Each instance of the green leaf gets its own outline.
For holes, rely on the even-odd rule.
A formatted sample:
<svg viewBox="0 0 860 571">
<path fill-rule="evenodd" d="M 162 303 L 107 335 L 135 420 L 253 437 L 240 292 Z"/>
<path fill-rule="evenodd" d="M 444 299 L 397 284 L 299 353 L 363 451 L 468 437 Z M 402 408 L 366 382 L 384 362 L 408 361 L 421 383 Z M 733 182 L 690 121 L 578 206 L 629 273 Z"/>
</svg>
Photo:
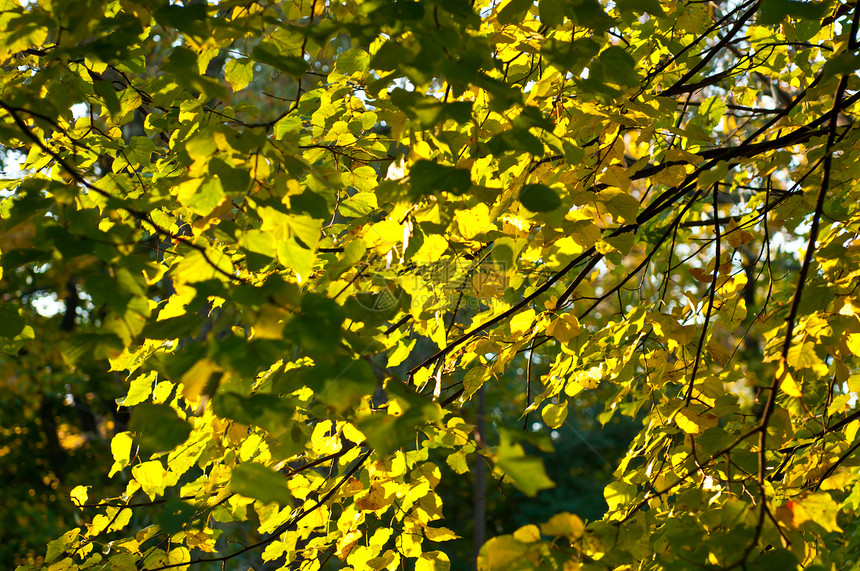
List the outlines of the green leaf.
<svg viewBox="0 0 860 571">
<path fill-rule="evenodd" d="M 532 0 L 510 0 L 500 12 L 499 11 L 498 18 L 499 22 L 503 24 L 512 24 L 522 22 L 527 11 L 531 8 L 533 4 Z"/>
<path fill-rule="evenodd" d="M 533 212 L 549 212 L 555 210 L 561 206 L 561 199 L 555 190 L 543 184 L 537 183 L 524 185 L 519 194 L 519 199 L 525 208 Z"/>
<path fill-rule="evenodd" d="M 101 98 L 105 106 L 111 115 L 118 115 L 121 111 L 121 107 L 119 99 L 117 96 L 116 91 L 111 83 L 105 80 L 95 80 L 93 85 L 96 92 Z"/>
<path fill-rule="evenodd" d="M 635 499 L 637 491 L 636 486 L 622 481 L 615 481 L 606 486 L 604 490 L 604 496 L 611 512 L 621 509 L 628 505 Z"/>
<path fill-rule="evenodd" d="M 156 514 L 156 521 L 162 531 L 169 534 L 178 533 L 188 526 L 198 511 L 198 508 L 194 505 L 179 499 L 171 498 L 164 505 Z"/>
<path fill-rule="evenodd" d="M 639 14 L 645 12 L 657 16 L 663 16 L 664 12 L 659 0 L 617 0 L 615 3 L 617 9 L 620 13 L 631 12 L 635 14 Z"/>
<path fill-rule="evenodd" d="M 579 0 L 575 3 L 572 2 L 567 4 L 567 12 L 569 17 L 577 24 L 592 29 L 596 32 L 601 33 L 610 28 L 616 24 L 615 20 L 608 15 L 597 0 Z"/>
<path fill-rule="evenodd" d="M 230 59 L 225 65 L 224 71 L 226 80 L 230 85 L 234 93 L 238 92 L 246 88 L 253 79 L 253 71 L 254 65 L 252 60 L 248 58 Z"/>
<path fill-rule="evenodd" d="M 79 333 L 71 336 L 60 344 L 60 351 L 63 358 L 69 366 L 73 367 L 84 358 L 106 359 L 118 356 L 124 348 L 122 341 L 115 335 L 111 334 L 87 333 Z"/>
<path fill-rule="evenodd" d="M 274 433 L 285 427 L 290 425 L 296 408 L 287 399 L 267 394 L 257 394 L 246 397 L 234 392 L 219 392 L 214 399 L 213 408 L 216 414 L 224 418 L 228 418 L 243 424 L 260 426 L 270 432 Z"/>
<path fill-rule="evenodd" d="M 175 448 L 187 440 L 192 430 L 192 426 L 186 421 L 180 418 L 175 410 L 168 405 L 144 403 L 134 407 L 129 425 L 129 429 L 135 433 L 135 439 L 143 449 L 154 451 L 167 451 Z"/>
<path fill-rule="evenodd" d="M 559 428 L 564 422 L 568 413 L 568 402 L 564 401 L 563 403 L 558 405 L 554 404 L 547 404 L 543 409 L 541 413 L 544 421 L 550 428 Z"/>
<path fill-rule="evenodd" d="M 446 120 L 452 120 L 458 123 L 468 122 L 471 118 L 473 103 L 468 101 L 445 103 L 440 102 L 436 98 L 424 96 L 418 93 L 407 91 L 401 88 L 395 88 L 389 95 L 391 102 L 412 118 L 420 122 L 423 128 L 428 128 Z"/>
<path fill-rule="evenodd" d="M 178 283 L 197 283 L 213 279 L 225 280 L 232 275 L 234 269 L 230 259 L 221 252 L 213 249 L 205 252 L 193 250 L 184 255 L 170 270 L 170 274 Z"/>
<path fill-rule="evenodd" d="M 206 179 L 194 179 L 180 186 L 177 198 L 179 202 L 190 209 L 195 213 L 201 216 L 206 216 L 212 212 L 226 197 L 220 178 L 216 177 L 211 177 Z"/>
<path fill-rule="evenodd" d="M 535 497 L 540 490 L 553 488 L 555 484 L 547 475 L 541 459 L 533 456 L 527 456 L 522 446 L 516 442 L 514 434 L 507 430 L 502 430 L 500 443 L 496 462 L 499 467 L 518 489 L 528 496 Z"/>
<path fill-rule="evenodd" d="M 560 26 L 563 24 L 565 13 L 565 0 L 540 0 L 539 5 L 539 18 L 543 24 L 552 28 Z"/>
<path fill-rule="evenodd" d="M 17 306 L 10 303 L 5 303 L 0 306 L 0 337 L 9 338 L 14 338 L 23 332 L 26 323 L 21 314 L 20 310 Z"/>
<path fill-rule="evenodd" d="M 282 55 L 277 47 L 274 43 L 264 40 L 252 49 L 251 55 L 256 61 L 273 67 L 278 70 L 286 73 L 297 79 L 302 77 L 308 70 L 307 63 L 299 57 Z"/>
<path fill-rule="evenodd" d="M 161 5 L 154 13 L 155 19 L 163 25 L 183 31 L 193 33 L 200 31 L 200 23 L 206 21 L 206 11 L 204 5 L 197 4 L 179 5 L 181 4 Z"/>
<path fill-rule="evenodd" d="M 76 528 L 66 532 L 59 538 L 48 543 L 45 559 L 45 563 L 50 563 L 57 559 L 62 554 L 72 545 L 80 534 L 80 530 Z"/>
<path fill-rule="evenodd" d="M 338 56 L 335 61 L 334 66 L 334 72 L 349 76 L 367 71 L 370 60 L 370 56 L 366 51 L 356 48 L 351 48 Z"/>
<path fill-rule="evenodd" d="M 399 387 L 389 385 L 387 391 L 389 398 L 396 401 L 399 409 L 403 411 L 399 416 L 384 414 L 370 415 L 358 421 L 358 428 L 366 435 L 368 443 L 374 450 L 383 455 L 405 446 L 414 441 L 415 429 L 426 424 L 436 422 L 442 418 L 442 411 L 438 404 Z"/>
<path fill-rule="evenodd" d="M 182 338 L 187 337 L 196 337 L 202 323 L 201 316 L 191 313 L 158 321 L 149 321 L 144 328 L 142 332 L 142 336 L 148 339 L 160 339 L 165 340 Z"/>
<path fill-rule="evenodd" d="M 455 195 L 461 195 L 471 188 L 471 176 L 469 170 L 456 168 L 438 164 L 432 161 L 422 159 L 415 162 L 409 172 L 409 180 L 413 195 L 417 196 L 428 195 L 437 195 L 442 192 L 449 192 Z"/>
<path fill-rule="evenodd" d="M 718 123 L 726 113 L 727 107 L 725 103 L 721 97 L 713 96 L 706 99 L 700 104 L 698 113 L 701 115 L 708 116 L 713 123 Z"/>
<path fill-rule="evenodd" d="M 761 5 L 758 12 L 757 23 L 763 26 L 775 25 L 781 22 L 787 18 L 791 18 L 816 21 L 822 18 L 827 14 L 830 2 L 822 2 L 799 0 L 762 0 Z"/>
<path fill-rule="evenodd" d="M 258 463 L 242 463 L 233 470 L 229 485 L 235 493 L 267 503 L 276 503 L 282 506 L 290 506 L 293 502 L 293 498 L 288 486 L 286 477 L 282 474 Z"/>
<path fill-rule="evenodd" d="M 138 405 L 148 399 L 152 392 L 154 383 L 154 374 L 139 374 L 130 383 L 129 389 L 127 395 L 123 398 L 117 400 L 117 404 L 127 407 Z"/>
<path fill-rule="evenodd" d="M 611 46 L 602 52 L 599 56 L 600 70 L 604 79 L 615 85 L 633 87 L 638 86 L 640 82 L 639 76 L 635 69 L 635 61 L 629 53 L 624 49 L 618 46 Z"/>
<path fill-rule="evenodd" d="M 369 192 L 360 192 L 342 201 L 340 205 L 339 211 L 343 216 L 356 217 L 360 217 L 369 214 L 378 208 L 377 197 L 375 193 Z"/>
<path fill-rule="evenodd" d="M 708 190 L 712 190 L 713 185 L 719 182 L 722 182 L 728 173 L 728 164 L 724 161 L 719 161 L 713 168 L 705 171 L 700 174 L 697 180 L 697 186 L 702 189 Z"/>
<path fill-rule="evenodd" d="M 562 70 L 578 75 L 599 52 L 601 45 L 593 39 L 587 37 L 569 41 L 562 41 L 555 38 L 550 38 L 541 45 L 541 55 L 547 58 L 553 65 Z M 569 141 L 564 141 L 567 145 L 572 146 Z"/>
</svg>

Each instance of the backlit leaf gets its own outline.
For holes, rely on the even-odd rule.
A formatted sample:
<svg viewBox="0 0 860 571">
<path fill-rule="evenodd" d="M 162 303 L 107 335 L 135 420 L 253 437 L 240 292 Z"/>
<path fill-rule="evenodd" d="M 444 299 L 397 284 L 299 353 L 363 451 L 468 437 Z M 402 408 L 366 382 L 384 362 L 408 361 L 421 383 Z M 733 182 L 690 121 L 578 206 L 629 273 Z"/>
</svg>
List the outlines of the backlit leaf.
<svg viewBox="0 0 860 571">
<path fill-rule="evenodd" d="M 293 499 L 287 483 L 287 481 L 283 474 L 257 463 L 242 463 L 233 470 L 230 482 L 232 490 L 237 493 L 266 503 L 274 502 L 284 506 L 292 505 Z"/>
<path fill-rule="evenodd" d="M 143 448 L 152 451 L 166 451 L 174 448 L 187 440 L 192 430 L 192 426 L 186 421 L 180 418 L 173 408 L 165 404 L 156 404 L 142 403 L 133 408 L 131 420 L 129 422 L 129 429 L 135 433 L 135 440 Z"/>
</svg>

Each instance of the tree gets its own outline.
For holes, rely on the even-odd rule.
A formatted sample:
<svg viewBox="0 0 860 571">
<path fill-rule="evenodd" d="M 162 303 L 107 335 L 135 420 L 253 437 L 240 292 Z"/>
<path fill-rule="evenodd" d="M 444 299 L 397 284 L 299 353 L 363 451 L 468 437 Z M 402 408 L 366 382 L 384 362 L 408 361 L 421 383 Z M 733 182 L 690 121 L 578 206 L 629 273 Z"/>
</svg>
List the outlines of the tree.
<svg viewBox="0 0 860 571">
<path fill-rule="evenodd" d="M 46 396 L 75 395 L 92 420 L 66 423 L 67 433 L 110 436 L 113 487 L 77 485 L 69 492 L 80 520 L 19 569 L 269 568 L 448 569 L 466 527 L 443 517 L 470 496 L 460 485 L 473 475 L 478 569 L 847 568 L 858 563 L 858 358 L 860 354 L 860 191 L 858 187 L 858 5 L 779 0 L 710 3 L 649 0 L 549 0 L 245 1 L 63 0 L 21 4 L 7 0 L 1 13 L 0 143 L 4 147 L 1 350 L 7 383 L 34 412 Z M 572 466 L 613 475 L 603 490 L 605 505 L 564 500 Z M 605 449 L 626 448 L 620 460 L 590 465 L 563 453 L 582 430 L 606 437 Z M 499 490 L 491 509 L 503 515 L 517 496 L 517 529 L 503 516 L 483 534 L 485 498 Z M 41 424 L 51 451 L 61 445 L 53 412 L 45 408 Z M 28 373 L 50 365 L 51 378 Z M 46 478 L 60 469 L 46 460 Z"/>
</svg>

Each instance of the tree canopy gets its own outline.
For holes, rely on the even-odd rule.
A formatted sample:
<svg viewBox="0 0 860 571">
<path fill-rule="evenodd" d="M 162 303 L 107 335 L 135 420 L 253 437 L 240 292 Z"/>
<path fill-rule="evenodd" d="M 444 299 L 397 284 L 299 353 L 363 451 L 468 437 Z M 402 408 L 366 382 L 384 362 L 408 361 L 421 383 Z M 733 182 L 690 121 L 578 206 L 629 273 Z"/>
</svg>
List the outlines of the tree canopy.
<svg viewBox="0 0 860 571">
<path fill-rule="evenodd" d="M 62 536 L 41 538 L 38 552 L 18 553 L 19 570 L 305 569 L 481 569 L 847 569 L 860 562 L 858 431 L 860 427 L 860 130 L 853 129 L 860 95 L 857 3 L 790 0 L 711 2 L 664 0 L 185 0 L 2 0 L 0 14 L 0 242 L 2 411 L 28 420 L 4 425 L 0 447 L 1 481 L 29 488 L 0 519 L 5 530 L 58 513 Z M 571 501 L 570 477 L 579 470 L 595 477 L 588 504 Z M 498 491 L 493 508 L 498 525 L 486 526 L 487 498 Z M 574 463 L 593 452 L 604 464 Z"/>
</svg>

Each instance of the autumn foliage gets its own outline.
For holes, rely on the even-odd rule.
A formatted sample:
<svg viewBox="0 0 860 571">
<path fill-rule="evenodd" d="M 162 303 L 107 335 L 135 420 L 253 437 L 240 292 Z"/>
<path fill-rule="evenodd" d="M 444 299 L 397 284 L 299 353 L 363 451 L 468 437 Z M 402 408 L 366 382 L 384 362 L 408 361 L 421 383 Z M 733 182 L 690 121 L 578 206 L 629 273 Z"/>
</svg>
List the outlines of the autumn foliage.
<svg viewBox="0 0 860 571">
<path fill-rule="evenodd" d="M 63 533 L 15 553 L 21 571 L 224 569 L 598 570 L 603 569 L 849 569 L 860 561 L 858 448 L 860 444 L 860 136 L 854 125 L 860 94 L 857 3 L 790 0 L 711 2 L 655 0 L 293 0 L 289 1 L 7 0 L 0 3 L 0 245 L 2 410 L 20 420 L 0 433 L 0 480 L 38 493 L 16 497 L 0 522 L 25 534 L 47 509 Z M 595 513 L 578 513 L 563 483 L 573 474 L 599 482 Z M 581 455 L 594 455 L 612 467 L 576 472 Z M 519 523 L 491 514 L 517 509 Z"/>
</svg>

